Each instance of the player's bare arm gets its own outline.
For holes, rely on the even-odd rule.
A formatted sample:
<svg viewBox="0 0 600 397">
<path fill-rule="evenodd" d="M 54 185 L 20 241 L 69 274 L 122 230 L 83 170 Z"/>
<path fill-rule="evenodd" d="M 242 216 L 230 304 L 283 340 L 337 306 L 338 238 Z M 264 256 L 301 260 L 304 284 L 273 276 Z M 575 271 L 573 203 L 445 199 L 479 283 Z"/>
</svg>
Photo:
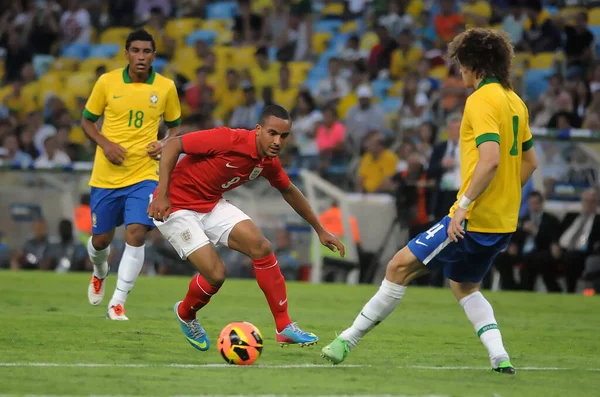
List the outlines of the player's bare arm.
<svg viewBox="0 0 600 397">
<path fill-rule="evenodd" d="M 181 128 L 179 126 L 168 129 L 166 135 L 163 139 L 150 143 L 147 147 L 147 152 L 150 157 L 155 160 L 160 160 L 162 151 L 164 147 L 168 141 L 181 135 Z"/>
<path fill-rule="evenodd" d="M 159 181 L 157 189 L 156 197 L 153 199 L 148 208 L 148 215 L 159 221 L 164 221 L 169 215 L 171 210 L 171 206 L 169 198 L 169 186 L 172 173 L 177 163 L 178 158 L 183 152 L 183 146 L 180 138 L 169 140 L 163 149 L 159 169 Z"/>
<path fill-rule="evenodd" d="M 521 178 L 521 186 L 523 186 L 527 183 L 538 166 L 538 162 L 534 146 L 528 150 L 524 150 L 522 155 Z"/>
<path fill-rule="evenodd" d="M 116 165 L 121 165 L 125 159 L 127 151 L 125 148 L 118 144 L 112 142 L 102 135 L 97 126 L 94 122 L 82 116 L 81 125 L 82 123 L 82 128 L 86 135 L 96 144 L 101 147 L 107 159 L 112 163 Z"/>
<path fill-rule="evenodd" d="M 342 258 L 345 256 L 345 247 L 336 237 L 323 228 L 316 215 L 305 196 L 302 193 L 292 182 L 288 188 L 280 191 L 283 197 L 286 201 L 295 211 L 297 213 L 310 224 L 317 233 L 322 244 L 334 252 L 339 251 Z"/>
<path fill-rule="evenodd" d="M 500 157 L 499 146 L 498 142 L 492 141 L 482 142 L 478 147 L 479 160 L 476 164 L 471 182 L 464 194 L 459 200 L 459 205 L 456 209 L 448 230 L 448 236 L 452 241 L 457 242 L 459 238 L 463 238 L 465 233 L 462 224 L 466 216 L 468 205 L 475 200 L 486 190 L 493 180 L 499 165 Z"/>
</svg>

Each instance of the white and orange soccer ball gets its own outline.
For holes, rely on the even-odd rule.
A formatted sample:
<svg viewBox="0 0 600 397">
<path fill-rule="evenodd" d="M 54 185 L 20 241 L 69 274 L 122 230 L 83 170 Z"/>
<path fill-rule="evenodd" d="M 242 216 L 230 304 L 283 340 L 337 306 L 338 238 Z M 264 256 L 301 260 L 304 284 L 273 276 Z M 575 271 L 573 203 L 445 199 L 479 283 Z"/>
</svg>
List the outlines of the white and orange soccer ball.
<svg viewBox="0 0 600 397">
<path fill-rule="evenodd" d="M 217 348 L 219 352 L 227 363 L 237 365 L 251 365 L 260 357 L 263 347 L 263 338 L 259 329 L 249 322 L 233 322 L 224 327 L 219 336 Z"/>
</svg>

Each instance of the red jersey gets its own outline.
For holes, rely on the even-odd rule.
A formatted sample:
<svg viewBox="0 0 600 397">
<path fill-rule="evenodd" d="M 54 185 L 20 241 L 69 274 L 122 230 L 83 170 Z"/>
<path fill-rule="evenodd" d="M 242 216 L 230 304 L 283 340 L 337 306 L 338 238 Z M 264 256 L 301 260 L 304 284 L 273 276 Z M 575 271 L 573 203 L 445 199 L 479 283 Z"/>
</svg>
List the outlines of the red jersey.
<svg viewBox="0 0 600 397">
<path fill-rule="evenodd" d="M 201 213 L 208 213 L 214 208 L 224 193 L 260 176 L 265 177 L 272 186 L 280 190 L 288 188 L 291 183 L 278 158 L 259 158 L 256 143 L 256 132 L 243 129 L 232 129 L 224 127 L 210 130 L 197 131 L 181 136 L 183 149 L 186 154 L 177 164 L 172 174 L 169 190 L 169 196 L 173 212 L 182 209 L 192 210 Z"/>
</svg>

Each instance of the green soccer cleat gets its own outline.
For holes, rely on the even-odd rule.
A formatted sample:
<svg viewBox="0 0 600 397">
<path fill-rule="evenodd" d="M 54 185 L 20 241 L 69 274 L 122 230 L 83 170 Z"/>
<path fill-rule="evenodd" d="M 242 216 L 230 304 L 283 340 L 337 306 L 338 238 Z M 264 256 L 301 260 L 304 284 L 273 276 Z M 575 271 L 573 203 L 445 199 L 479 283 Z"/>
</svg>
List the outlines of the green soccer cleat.
<svg viewBox="0 0 600 397">
<path fill-rule="evenodd" d="M 515 369 L 510 362 L 511 361 L 504 361 L 499 364 L 498 368 L 493 368 L 493 371 L 500 373 L 512 375 L 516 375 L 516 371 Z"/>
<path fill-rule="evenodd" d="M 339 336 L 328 345 L 321 350 L 321 356 L 334 364 L 338 364 L 344 361 L 350 350 L 348 342 L 340 337 Z"/>
</svg>

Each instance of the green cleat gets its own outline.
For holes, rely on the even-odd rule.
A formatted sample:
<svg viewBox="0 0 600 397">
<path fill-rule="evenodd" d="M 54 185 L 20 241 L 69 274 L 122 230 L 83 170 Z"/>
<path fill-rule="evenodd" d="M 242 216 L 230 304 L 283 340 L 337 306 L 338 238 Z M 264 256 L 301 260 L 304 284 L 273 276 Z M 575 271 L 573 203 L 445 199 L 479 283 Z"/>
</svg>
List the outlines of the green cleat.
<svg viewBox="0 0 600 397">
<path fill-rule="evenodd" d="M 499 364 L 498 368 L 493 368 L 493 371 L 495 371 L 499 373 L 510 374 L 508 375 L 513 375 L 517 374 L 515 369 L 510 362 L 511 361 L 504 361 Z"/>
<path fill-rule="evenodd" d="M 329 344 L 321 350 L 321 356 L 326 359 L 330 361 L 334 364 L 338 364 L 344 361 L 347 355 L 350 350 L 349 345 L 347 341 L 339 337 L 338 337 Z"/>
</svg>

